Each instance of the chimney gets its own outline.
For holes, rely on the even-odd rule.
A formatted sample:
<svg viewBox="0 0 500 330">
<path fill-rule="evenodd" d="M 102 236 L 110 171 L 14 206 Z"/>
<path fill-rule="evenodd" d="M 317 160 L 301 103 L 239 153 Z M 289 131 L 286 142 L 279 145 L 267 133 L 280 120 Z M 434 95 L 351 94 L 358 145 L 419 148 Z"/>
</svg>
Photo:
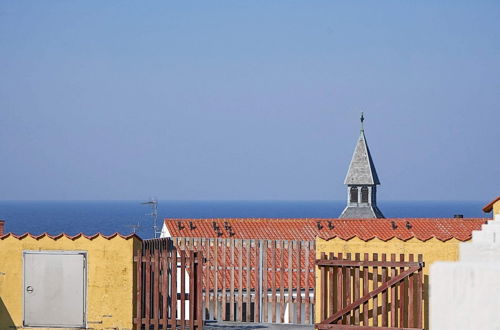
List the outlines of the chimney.
<svg viewBox="0 0 500 330">
<path fill-rule="evenodd" d="M 0 220 L 0 235 L 1 237 L 4 233 L 4 222 L 5 224 L 4 220 Z"/>
<path fill-rule="evenodd" d="M 464 218 L 464 215 L 462 214 L 456 214 L 455 213 L 454 218 Z"/>
</svg>

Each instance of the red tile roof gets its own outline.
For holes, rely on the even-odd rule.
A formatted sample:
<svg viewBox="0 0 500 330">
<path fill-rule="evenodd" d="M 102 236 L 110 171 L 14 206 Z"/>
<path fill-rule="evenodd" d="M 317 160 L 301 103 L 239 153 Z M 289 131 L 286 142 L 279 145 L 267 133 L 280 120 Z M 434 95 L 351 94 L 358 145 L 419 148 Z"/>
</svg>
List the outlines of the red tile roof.
<svg viewBox="0 0 500 330">
<path fill-rule="evenodd" d="M 262 239 L 306 240 L 313 240 L 318 233 L 313 221 L 309 219 L 277 219 L 265 218 L 219 218 L 217 219 L 165 219 L 165 223 L 172 237 L 190 237 L 223 238 Z M 193 223 L 192 228 L 189 223 Z M 216 227 L 214 229 L 214 222 Z"/>
<path fill-rule="evenodd" d="M 498 197 L 485 206 L 483 207 L 483 211 L 487 213 L 491 212 L 493 208 L 493 206 L 496 202 L 500 201 L 500 196 Z"/>
<path fill-rule="evenodd" d="M 441 241 L 446 241 L 453 238 L 462 241 L 467 241 L 471 239 L 472 235 L 472 231 L 480 229 L 482 224 L 486 223 L 488 219 L 482 218 L 395 218 L 391 219 L 359 219 L 335 220 L 333 229 L 324 229 L 319 233 L 319 237 L 327 240 L 337 237 L 346 240 L 356 237 L 362 240 L 367 241 L 376 238 L 386 241 L 395 238 L 405 241 L 410 239 L 415 238 L 421 241 L 426 241 L 432 238 L 435 238 Z"/>
<path fill-rule="evenodd" d="M 472 236 L 472 231 L 480 229 L 482 224 L 486 223 L 487 218 L 398 218 L 376 219 L 355 219 L 313 218 L 309 219 L 255 218 L 218 218 L 216 219 L 165 219 L 165 223 L 172 237 L 230 238 L 248 239 L 291 240 L 314 240 L 316 236 L 327 240 L 336 237 L 346 240 L 356 237 L 365 241 L 377 238 L 385 241 L 395 238 L 405 241 L 414 238 L 425 241 L 434 237 L 443 242 L 453 238 L 462 241 L 470 240 Z"/>
<path fill-rule="evenodd" d="M 135 234 L 123 235 L 119 233 L 115 233 L 110 235 L 106 235 L 99 233 L 92 235 L 86 235 L 81 233 L 74 235 L 69 235 L 65 233 L 61 233 L 57 235 L 51 235 L 47 233 L 43 233 L 39 235 L 34 235 L 29 233 L 25 233 L 20 235 L 18 235 L 11 233 L 7 233 L 0 236 L 0 240 L 3 240 L 9 237 L 12 237 L 18 239 L 23 239 L 29 237 L 38 240 L 47 237 L 54 240 L 57 240 L 63 237 L 73 240 L 75 240 L 82 237 L 87 239 L 92 240 L 98 237 L 102 237 L 109 240 L 116 237 L 120 237 L 127 240 L 135 237 L 136 238 L 141 240 L 141 238 Z"/>
</svg>

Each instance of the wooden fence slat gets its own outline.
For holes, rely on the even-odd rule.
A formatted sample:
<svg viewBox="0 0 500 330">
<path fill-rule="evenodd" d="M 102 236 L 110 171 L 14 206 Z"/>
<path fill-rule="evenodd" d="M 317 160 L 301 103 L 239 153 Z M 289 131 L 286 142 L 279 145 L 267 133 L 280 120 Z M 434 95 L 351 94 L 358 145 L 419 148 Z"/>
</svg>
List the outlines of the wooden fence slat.
<svg viewBox="0 0 500 330">
<path fill-rule="evenodd" d="M 167 250 L 162 251 L 161 266 L 161 278 L 162 306 L 161 311 L 162 320 L 161 318 L 162 324 L 162 328 L 166 330 L 168 323 L 168 295 L 169 297 L 168 290 L 168 278 L 171 277 L 169 274 L 170 252 L 171 251 L 167 246 Z"/>
<path fill-rule="evenodd" d="M 178 271 L 177 264 L 177 249 L 172 250 L 171 273 L 171 296 L 170 294 L 171 302 L 171 312 L 170 317 L 172 328 L 175 326 L 173 325 L 178 323 L 176 321 L 177 317 L 177 269 Z"/>
<path fill-rule="evenodd" d="M 255 240 L 255 272 L 254 270 L 255 285 L 254 312 L 254 322 L 260 322 L 261 309 L 260 308 L 260 288 L 261 290 L 260 283 L 261 280 L 260 273 L 262 265 L 260 263 L 260 258 L 261 252 L 263 248 L 263 244 L 262 241 Z"/>
<path fill-rule="evenodd" d="M 158 250 L 154 250 L 154 269 L 153 302 L 153 318 L 154 330 L 159 330 L 159 277 L 159 261 L 160 251 Z"/>
<path fill-rule="evenodd" d="M 202 329 L 204 321 L 203 322 L 203 318 L 202 299 L 202 287 L 203 265 L 203 260 L 202 253 L 198 251 L 197 256 L 197 266 L 195 270 L 193 270 L 196 278 L 197 276 L 197 281 L 195 282 L 196 286 L 196 299 L 194 303 L 197 314 L 196 323 L 197 329 Z"/>
<path fill-rule="evenodd" d="M 335 277 L 337 273 L 337 267 L 320 267 L 320 270 L 323 275 L 321 277 L 321 294 L 325 297 L 321 299 L 321 303 L 325 306 L 322 307 L 324 317 L 321 316 L 321 320 L 324 320 L 328 315 L 332 315 L 336 310 L 335 289 L 336 291 L 335 282 Z M 335 259 L 335 253 L 331 252 L 329 253 L 330 259 Z M 321 252 L 321 259 L 328 259 L 324 252 Z"/>
<path fill-rule="evenodd" d="M 146 274 L 145 285 L 145 325 L 146 329 L 149 329 L 151 316 L 150 311 L 151 299 L 150 295 L 151 291 L 151 259 L 150 250 L 148 249 L 146 250 L 145 263 Z"/>
<path fill-rule="evenodd" d="M 234 293 L 235 281 L 235 245 L 235 241 L 234 239 L 230 239 L 230 271 L 230 306 L 229 304 L 230 312 L 230 321 L 235 321 L 234 308 L 235 310 L 235 297 Z"/>
<path fill-rule="evenodd" d="M 400 327 L 404 327 L 406 324 L 404 319 L 405 315 L 405 282 L 404 281 L 400 283 L 399 284 L 399 290 L 400 288 L 399 297 L 399 305 L 400 319 L 399 321 Z M 400 254 L 400 261 L 404 261 L 405 260 L 405 256 L 404 254 Z M 404 272 L 404 267 L 400 267 L 400 273 Z"/>
<path fill-rule="evenodd" d="M 222 314 L 221 319 L 225 321 L 227 321 L 227 305 L 226 301 L 227 293 L 227 288 L 226 284 L 227 278 L 227 239 L 223 239 L 221 248 L 222 248 L 222 290 L 221 305 Z"/>
<path fill-rule="evenodd" d="M 242 316 L 243 312 L 243 258 L 243 242 L 242 240 L 238 240 L 239 253 L 238 254 L 238 302 L 237 300 L 238 309 L 237 307 L 238 314 L 237 318 L 238 322 L 242 322 L 243 318 Z"/>
<path fill-rule="evenodd" d="M 276 291 L 277 293 L 276 286 L 276 241 L 272 241 L 271 246 L 272 246 L 271 251 L 271 276 L 272 280 L 271 285 L 272 291 L 272 295 L 271 299 L 272 303 L 272 323 L 276 323 Z"/>
<path fill-rule="evenodd" d="M 246 240 L 246 263 L 247 267 L 246 276 L 246 308 L 245 321 L 250 323 L 251 319 L 251 290 L 251 271 L 252 267 L 251 260 L 251 253 L 252 241 L 250 240 Z"/>
<path fill-rule="evenodd" d="M 186 291 L 185 284 L 186 262 L 186 251 L 181 249 L 180 254 L 181 258 L 180 277 L 180 285 L 181 289 L 180 296 L 180 326 L 181 330 L 185 330 L 185 299 Z"/>
<path fill-rule="evenodd" d="M 293 241 L 288 241 L 288 261 L 287 265 L 288 275 L 288 297 L 287 301 L 288 305 L 288 310 L 289 312 L 288 317 L 289 323 L 293 323 Z"/>
<path fill-rule="evenodd" d="M 219 253 L 219 239 L 215 238 L 214 241 L 214 252 L 213 250 L 214 258 L 214 262 L 213 260 L 214 268 L 214 291 L 213 298 L 214 310 L 214 314 L 212 320 L 218 320 L 220 316 L 219 315 L 219 303 L 218 299 L 219 277 L 219 259 L 218 261 Z"/>
<path fill-rule="evenodd" d="M 418 271 L 416 282 L 417 282 L 417 290 L 416 297 L 417 301 L 416 310 L 416 316 L 417 320 L 416 327 L 418 328 L 422 328 L 423 326 L 422 306 L 423 302 L 423 268 Z M 419 253 L 418 257 L 418 261 L 423 264 L 423 255 Z"/>
<path fill-rule="evenodd" d="M 367 265 L 363 268 L 363 295 L 367 294 L 369 290 L 369 276 L 368 272 L 369 272 Z M 363 305 L 363 326 L 369 326 L 369 321 L 368 323 L 369 315 L 369 306 L 367 301 Z M 369 255 L 368 253 L 364 253 L 364 261 L 369 261 Z"/>
<path fill-rule="evenodd" d="M 280 243 L 280 295 L 279 300 L 280 298 L 280 305 L 279 303 L 280 309 L 280 323 L 284 323 L 285 313 L 285 305 L 284 288 L 285 266 L 285 244 L 283 240 L 281 240 Z"/>
<path fill-rule="evenodd" d="M 360 267 L 356 267 L 354 270 L 354 300 L 356 300 L 360 298 Z M 354 324 L 356 325 L 360 325 L 360 307 L 355 309 L 354 314 Z M 360 253 L 355 253 L 355 261 L 360 261 Z"/>
<path fill-rule="evenodd" d="M 297 268 L 296 277 L 297 281 L 296 286 L 297 287 L 296 292 L 296 322 L 299 324 L 303 323 L 302 322 L 302 304 L 301 283 L 301 271 L 302 267 L 301 260 L 302 242 L 301 241 L 297 241 L 296 247 L 297 263 Z"/>
<path fill-rule="evenodd" d="M 206 316 L 206 313 L 203 313 L 204 318 L 210 319 L 210 296 L 211 278 L 214 278 L 214 274 L 215 270 L 212 272 L 211 266 L 212 260 L 210 251 L 211 239 L 202 239 L 201 241 L 204 254 L 204 258 L 207 260 L 204 264 L 204 273 L 200 273 L 206 276 L 203 277 L 204 283 L 205 303 L 203 310 L 207 312 L 208 316 Z"/>
<path fill-rule="evenodd" d="M 397 307 L 398 302 L 397 295 L 397 288 L 398 287 L 394 286 L 390 288 L 391 298 L 391 321 L 390 326 L 393 327 L 397 327 L 398 325 L 398 314 L 397 316 L 398 311 Z M 391 267 L 391 278 L 393 278 L 397 276 L 397 271 L 395 267 Z M 395 254 L 391 254 L 391 262 L 396 260 L 396 256 Z"/>
<path fill-rule="evenodd" d="M 188 274 L 190 279 L 189 284 L 189 301 L 188 299 L 189 307 L 189 329 L 194 329 L 195 321 L 196 310 L 195 301 L 195 286 L 194 284 L 196 279 L 195 276 L 195 253 L 193 249 L 190 249 L 189 254 L 189 268 L 190 274 Z"/>
<path fill-rule="evenodd" d="M 269 245 L 269 241 L 265 240 L 263 242 L 263 256 L 262 261 L 263 265 L 262 276 L 262 297 L 261 301 L 262 301 L 261 307 L 262 313 L 262 322 L 267 323 L 268 321 L 268 269 L 269 267 L 267 258 Z"/>
<path fill-rule="evenodd" d="M 388 324 L 388 316 L 387 312 L 388 302 L 388 293 L 389 292 L 385 291 L 382 294 L 381 312 L 382 314 L 382 326 L 387 328 Z M 387 280 L 387 267 L 382 267 L 382 275 L 381 280 L 384 284 Z M 382 261 L 386 262 L 387 260 L 387 256 L 384 252 L 384 254 L 382 254 Z"/>
<path fill-rule="evenodd" d="M 414 280 L 415 274 L 412 274 L 408 279 L 408 322 L 407 326 L 411 328 L 412 327 L 414 327 L 414 291 L 413 293 L 414 287 Z M 409 261 L 414 261 L 414 255 L 410 253 L 409 257 Z"/>
<path fill-rule="evenodd" d="M 378 326 L 378 295 L 373 298 L 373 310 L 372 314 L 373 316 L 373 325 L 374 327 Z M 376 267 L 373 267 L 373 290 L 374 290 L 379 287 L 378 286 L 378 267 L 374 266 Z M 378 261 L 378 255 L 377 253 L 373 253 L 373 261 Z"/>
<path fill-rule="evenodd" d="M 329 267 L 320 267 L 320 290 L 321 294 L 320 309 L 320 320 L 326 319 L 328 312 L 333 313 L 333 293 L 331 288 L 334 287 L 331 285 L 332 281 L 330 276 L 330 282 L 327 277 L 332 274 Z M 321 252 L 320 257 L 322 259 L 327 259 L 325 252 Z M 330 253 L 330 258 L 332 258 L 332 253 Z"/>
<path fill-rule="evenodd" d="M 305 275 L 305 323 L 309 325 L 311 318 L 310 296 L 309 290 L 310 292 L 309 279 L 311 275 L 310 272 L 310 258 L 309 260 L 310 254 L 310 243 L 309 241 L 305 243 L 305 249 L 304 253 L 305 257 L 305 268 L 304 266 Z"/>
<path fill-rule="evenodd" d="M 311 244 L 311 249 L 310 253 L 312 254 L 313 259 L 315 259 L 316 254 L 315 241 L 312 241 Z M 316 298 L 316 292 L 315 288 L 316 284 L 315 277 L 314 275 L 314 284 L 313 289 L 312 300 L 315 304 Z M 314 265 L 312 265 L 310 266 L 313 272 L 315 272 L 315 268 Z M 314 319 L 313 317 L 312 319 Z M 314 309 L 313 310 L 314 312 Z"/>
<path fill-rule="evenodd" d="M 351 268 L 346 266 L 345 271 L 345 281 L 344 296 L 345 306 L 349 305 L 351 302 Z M 345 324 L 350 325 L 351 323 L 351 313 L 349 313 L 349 314 L 345 316 L 346 322 Z M 347 253 L 346 256 L 346 260 L 351 260 L 351 253 Z"/>
<path fill-rule="evenodd" d="M 345 306 L 344 302 L 343 287 L 343 271 L 342 267 L 338 267 L 337 270 L 336 282 L 337 286 L 336 290 L 337 302 L 337 310 L 336 312 L 340 310 Z M 343 259 L 343 255 L 342 253 L 338 253 L 336 258 L 341 260 Z M 336 324 L 341 324 L 343 323 L 343 319 L 339 319 Z"/>
</svg>

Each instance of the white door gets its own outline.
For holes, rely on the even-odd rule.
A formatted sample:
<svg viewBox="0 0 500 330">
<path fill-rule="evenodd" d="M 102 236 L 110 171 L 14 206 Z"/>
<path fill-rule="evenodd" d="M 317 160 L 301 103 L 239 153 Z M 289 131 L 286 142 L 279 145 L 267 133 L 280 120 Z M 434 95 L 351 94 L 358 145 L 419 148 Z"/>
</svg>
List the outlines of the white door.
<svg viewBox="0 0 500 330">
<path fill-rule="evenodd" d="M 85 327 L 86 285 L 86 253 L 70 251 L 24 251 L 24 326 L 53 327 Z"/>
</svg>

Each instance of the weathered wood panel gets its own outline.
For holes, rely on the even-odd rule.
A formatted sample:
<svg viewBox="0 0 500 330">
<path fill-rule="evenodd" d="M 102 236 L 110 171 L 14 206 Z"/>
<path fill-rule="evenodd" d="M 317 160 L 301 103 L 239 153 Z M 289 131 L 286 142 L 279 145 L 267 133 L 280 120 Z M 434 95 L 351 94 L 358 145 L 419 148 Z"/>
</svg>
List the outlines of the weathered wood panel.
<svg viewBox="0 0 500 330">
<path fill-rule="evenodd" d="M 321 306 L 320 322 L 315 327 L 319 329 L 422 329 L 423 282 L 422 277 L 424 265 L 422 255 L 418 255 L 418 261 L 415 261 L 415 255 L 409 255 L 406 262 L 404 253 L 400 255 L 399 260 L 396 260 L 396 255 L 392 254 L 388 262 L 388 255 L 375 253 L 371 255 L 365 252 L 363 261 L 357 253 L 352 261 L 352 254 L 332 253 L 328 255 L 322 253 L 316 263 L 319 267 L 321 292 L 317 292 Z M 361 285 L 364 290 L 361 297 L 360 291 Z"/>
<path fill-rule="evenodd" d="M 155 239 L 143 242 L 143 248 L 135 252 L 134 260 L 136 269 L 137 290 L 136 295 L 136 315 L 133 321 L 135 326 L 139 329 L 143 328 L 150 329 L 152 325 L 154 330 L 180 327 L 184 329 L 188 323 L 190 329 L 203 329 L 202 305 L 203 261 L 202 252 L 192 251 L 188 254 L 183 250 L 178 250 L 170 239 Z M 189 303 L 189 318 L 186 318 L 185 301 Z M 189 280 L 189 294 L 186 290 L 185 282 L 187 276 Z M 180 274 L 180 293 L 178 289 L 178 274 Z M 176 311 L 180 300 L 180 314 Z M 180 265 L 177 259 L 180 254 Z"/>
</svg>

